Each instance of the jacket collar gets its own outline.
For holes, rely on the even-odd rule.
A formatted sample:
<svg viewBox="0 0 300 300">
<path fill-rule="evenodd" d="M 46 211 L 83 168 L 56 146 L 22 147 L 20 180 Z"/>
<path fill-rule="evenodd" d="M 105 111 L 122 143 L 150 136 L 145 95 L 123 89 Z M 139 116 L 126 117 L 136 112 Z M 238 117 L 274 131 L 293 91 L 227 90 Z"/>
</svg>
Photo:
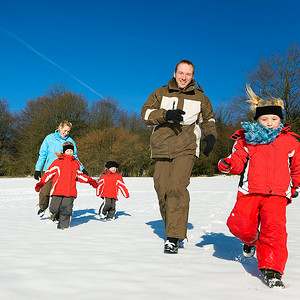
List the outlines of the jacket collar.
<svg viewBox="0 0 300 300">
<path fill-rule="evenodd" d="M 114 173 L 109 170 L 107 170 L 102 173 L 104 174 L 112 174 L 113 175 L 117 173 L 117 172 Z"/>
<path fill-rule="evenodd" d="M 58 155 L 59 160 L 60 159 L 73 160 L 76 158 L 72 155 L 71 157 L 71 155 L 62 154 Z"/>
<path fill-rule="evenodd" d="M 291 126 L 289 125 L 284 127 L 283 127 L 281 131 L 281 134 L 288 134 L 286 133 L 290 132 Z"/>
<path fill-rule="evenodd" d="M 194 91 L 196 89 L 195 80 L 193 79 L 186 88 L 182 89 L 179 88 L 174 77 L 173 78 L 169 80 L 168 85 L 169 91 L 179 91 L 185 93 L 190 93 Z"/>
<path fill-rule="evenodd" d="M 58 129 L 56 129 L 55 132 L 55 136 L 57 139 L 68 140 L 66 139 L 70 136 L 68 135 L 64 138 L 60 135 Z"/>
<path fill-rule="evenodd" d="M 289 133 L 293 135 L 294 136 L 300 137 L 298 134 L 290 131 L 291 127 L 292 126 L 288 125 L 286 126 L 282 129 L 281 134 L 288 134 Z"/>
<path fill-rule="evenodd" d="M 245 132 L 247 132 L 243 129 L 239 129 L 241 130 L 237 130 L 230 138 L 236 141 L 242 138 L 245 138 Z"/>
</svg>

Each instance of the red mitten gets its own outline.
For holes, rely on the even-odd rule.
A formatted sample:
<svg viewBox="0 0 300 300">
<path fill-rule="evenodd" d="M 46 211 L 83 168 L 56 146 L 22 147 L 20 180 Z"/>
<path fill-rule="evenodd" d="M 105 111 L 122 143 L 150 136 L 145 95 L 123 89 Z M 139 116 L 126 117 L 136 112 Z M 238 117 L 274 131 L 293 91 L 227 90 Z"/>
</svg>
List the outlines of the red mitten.
<svg viewBox="0 0 300 300">
<path fill-rule="evenodd" d="M 223 158 L 219 161 L 218 165 L 218 169 L 223 173 L 229 173 L 230 171 L 231 166 L 231 162 L 230 158 Z"/>
<path fill-rule="evenodd" d="M 98 187 L 98 183 L 93 179 L 91 177 L 88 181 L 88 182 L 92 187 L 97 188 Z"/>
<path fill-rule="evenodd" d="M 36 192 L 39 192 L 40 190 L 43 186 L 43 184 L 39 182 L 38 182 L 35 187 Z"/>
</svg>

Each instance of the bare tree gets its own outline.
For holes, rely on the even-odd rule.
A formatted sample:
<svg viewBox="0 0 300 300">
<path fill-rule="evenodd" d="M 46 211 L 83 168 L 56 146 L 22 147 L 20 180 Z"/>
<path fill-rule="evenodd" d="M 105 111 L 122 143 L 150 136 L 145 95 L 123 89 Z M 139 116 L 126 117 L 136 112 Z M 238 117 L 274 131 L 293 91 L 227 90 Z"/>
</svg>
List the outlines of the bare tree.
<svg viewBox="0 0 300 300">
<path fill-rule="evenodd" d="M 148 145 L 139 134 L 130 132 L 120 127 L 108 127 L 108 128 L 92 130 L 80 139 L 77 142 L 78 155 L 86 168 L 87 168 L 92 176 L 99 175 L 104 169 L 105 162 L 109 160 L 115 160 L 120 164 L 123 175 L 129 176 L 141 176 L 150 163 L 150 156 L 147 151 Z"/>
<path fill-rule="evenodd" d="M 111 127 L 115 127 L 118 121 L 119 117 L 120 111 L 118 107 L 118 100 L 110 97 L 109 96 L 105 98 L 105 99 L 93 102 L 90 109 L 89 118 L 89 124 L 92 129 L 102 129 Z"/>
<path fill-rule="evenodd" d="M 9 111 L 9 106 L 6 99 L 0 99 L 0 175 L 11 175 L 10 168 L 10 164 L 14 159 L 14 152 L 13 137 L 15 129 L 14 124 L 14 117 Z"/>
</svg>

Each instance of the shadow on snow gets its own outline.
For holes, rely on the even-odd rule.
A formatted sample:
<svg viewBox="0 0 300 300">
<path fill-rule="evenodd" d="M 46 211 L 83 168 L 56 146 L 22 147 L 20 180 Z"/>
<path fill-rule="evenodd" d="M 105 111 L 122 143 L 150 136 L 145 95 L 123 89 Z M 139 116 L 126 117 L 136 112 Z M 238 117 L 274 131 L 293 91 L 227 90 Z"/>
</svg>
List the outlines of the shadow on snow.
<svg viewBox="0 0 300 300">
<path fill-rule="evenodd" d="M 249 259 L 244 257 L 242 253 L 242 249 L 243 243 L 239 239 L 235 237 L 227 236 L 222 233 L 207 233 L 201 237 L 203 240 L 195 245 L 202 248 L 207 245 L 213 245 L 215 253 L 212 255 L 218 258 L 231 261 L 236 261 L 242 264 L 242 265 L 247 272 L 253 276 L 258 278 L 263 281 L 262 276 L 260 272 L 257 268 L 257 261 L 256 257 L 251 258 Z"/>
<path fill-rule="evenodd" d="M 243 244 L 238 238 L 234 237 L 227 236 L 223 233 L 207 233 L 200 238 L 204 239 L 199 243 L 196 244 L 196 246 L 202 248 L 207 245 L 213 245 L 214 249 L 214 254 L 212 255 L 218 258 L 231 261 L 235 261 L 241 263 L 244 268 L 247 272 L 253 276 L 259 278 L 263 282 L 262 276 L 260 272 L 257 268 L 257 261 L 256 257 L 248 259 L 243 256 L 242 252 L 242 248 Z M 165 229 L 163 220 L 157 220 L 145 223 L 152 228 L 154 233 L 162 239 L 166 240 L 165 233 Z M 188 231 L 195 227 L 190 223 L 188 223 Z"/>
<path fill-rule="evenodd" d="M 151 221 L 146 223 L 146 225 L 150 225 L 153 230 L 154 234 L 155 234 L 160 237 L 160 238 L 165 240 L 166 239 L 165 234 L 165 229 L 163 220 L 157 220 L 155 221 Z M 188 223 L 188 230 L 190 230 L 194 228 L 194 226 L 190 223 Z"/>
<path fill-rule="evenodd" d="M 73 227 L 78 226 L 82 224 L 87 223 L 92 220 L 100 221 L 96 218 L 98 214 L 95 209 L 85 209 L 83 210 L 77 210 L 73 212 L 71 221 L 70 226 L 71 227 Z M 115 217 L 115 219 L 117 219 L 122 216 L 132 216 L 124 211 L 117 211 Z"/>
</svg>

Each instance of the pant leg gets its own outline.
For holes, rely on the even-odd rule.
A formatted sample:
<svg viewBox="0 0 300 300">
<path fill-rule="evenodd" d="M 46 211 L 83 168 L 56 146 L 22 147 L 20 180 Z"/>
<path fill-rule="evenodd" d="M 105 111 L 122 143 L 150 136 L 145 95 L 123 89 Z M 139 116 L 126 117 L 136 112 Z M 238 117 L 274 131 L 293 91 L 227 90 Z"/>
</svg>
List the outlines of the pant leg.
<svg viewBox="0 0 300 300">
<path fill-rule="evenodd" d="M 60 208 L 63 197 L 61 196 L 52 196 L 49 209 L 52 214 L 54 214 L 58 215 L 60 211 Z"/>
<path fill-rule="evenodd" d="M 166 223 L 166 183 L 169 179 L 169 166 L 171 162 L 171 160 L 156 160 L 154 173 L 153 175 L 154 187 L 156 191 L 159 203 L 160 211 L 164 223 Z"/>
<path fill-rule="evenodd" d="M 73 212 L 73 203 L 75 198 L 73 197 L 62 197 L 61 206 L 60 204 L 59 219 L 58 228 L 61 229 L 68 228 L 70 224 L 70 220 Z"/>
<path fill-rule="evenodd" d="M 116 209 L 116 202 L 117 200 L 113 198 L 107 198 L 110 199 L 110 209 L 108 211 L 107 218 L 113 218 L 115 217 Z"/>
<path fill-rule="evenodd" d="M 191 155 L 174 158 L 171 162 L 169 170 L 169 179 L 166 183 L 166 237 L 173 237 L 181 239 L 186 238 L 187 234 L 188 221 L 189 207 L 190 197 L 187 188 L 190 182 L 190 177 L 195 160 L 195 156 Z"/>
<path fill-rule="evenodd" d="M 231 213 L 227 220 L 227 225 L 231 233 L 238 238 L 245 244 L 250 245 L 256 245 L 257 240 L 258 236 L 258 229 L 260 220 L 259 215 L 259 205 L 261 198 L 261 196 L 250 194 L 243 196 L 238 198 L 236 203 Z"/>
<path fill-rule="evenodd" d="M 50 193 L 52 186 L 52 180 L 51 180 L 45 184 L 41 189 L 39 193 L 39 206 L 41 210 L 45 210 L 47 209 L 49 205 Z"/>
<path fill-rule="evenodd" d="M 275 270 L 283 274 L 288 256 L 287 245 L 286 218 L 286 212 L 287 200 L 285 197 L 275 196 L 266 196 L 262 202 L 260 210 L 261 222 L 260 231 L 257 246 L 258 269 L 265 268 Z"/>
<path fill-rule="evenodd" d="M 183 239 L 186 238 L 188 223 L 189 204 L 190 198 L 187 188 L 190 182 L 190 177 L 195 160 L 195 156 L 190 155 L 175 158 L 169 161 L 157 161 L 155 166 L 154 181 L 154 185 L 158 196 L 161 214 L 164 221 L 166 231 L 165 233 L 167 237 L 171 237 Z"/>
<path fill-rule="evenodd" d="M 100 206 L 98 213 L 98 215 L 104 214 L 103 211 L 103 209 L 105 204 L 105 200 L 104 198 Z"/>
<path fill-rule="evenodd" d="M 104 203 L 101 205 L 103 205 L 102 212 L 103 215 L 107 215 L 111 208 L 111 198 L 104 197 Z"/>
</svg>

